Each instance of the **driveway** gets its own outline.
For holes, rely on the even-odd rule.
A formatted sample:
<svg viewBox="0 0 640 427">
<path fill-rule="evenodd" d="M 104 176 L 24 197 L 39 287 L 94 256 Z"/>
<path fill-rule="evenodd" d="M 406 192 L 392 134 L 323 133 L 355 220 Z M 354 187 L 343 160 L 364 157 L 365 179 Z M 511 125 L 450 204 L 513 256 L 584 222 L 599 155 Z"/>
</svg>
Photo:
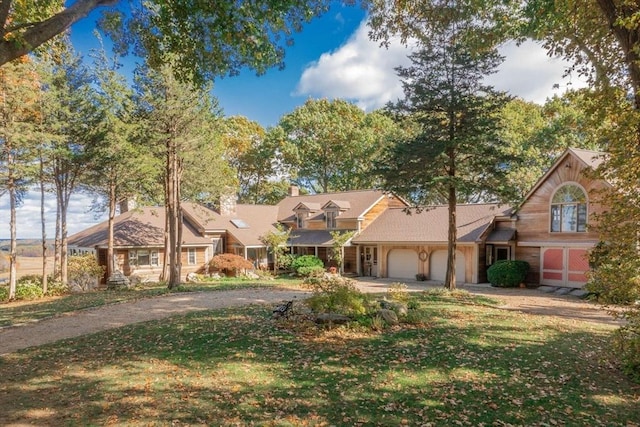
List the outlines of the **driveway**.
<svg viewBox="0 0 640 427">
<path fill-rule="evenodd" d="M 260 288 L 210 292 L 183 293 L 117 304 L 73 312 L 29 324 L 0 329 L 0 356 L 25 348 L 42 345 L 64 339 L 76 337 L 130 324 L 154 320 L 191 312 L 253 304 L 269 304 L 274 305 L 284 300 L 303 299 L 309 294 L 305 291 Z M 535 289 L 515 289 L 493 288 L 488 285 L 463 285 L 459 287 L 475 294 L 490 296 L 503 302 L 498 308 L 510 310 L 518 310 L 534 314 L 561 317 L 574 321 L 578 320 L 615 325 L 619 323 L 597 305 L 572 296 L 547 294 Z M 394 281 L 386 279 L 359 279 L 356 283 L 361 291 L 371 293 L 384 293 Z M 429 282 L 403 281 L 411 292 L 418 292 L 443 286 L 439 283 Z"/>
</svg>

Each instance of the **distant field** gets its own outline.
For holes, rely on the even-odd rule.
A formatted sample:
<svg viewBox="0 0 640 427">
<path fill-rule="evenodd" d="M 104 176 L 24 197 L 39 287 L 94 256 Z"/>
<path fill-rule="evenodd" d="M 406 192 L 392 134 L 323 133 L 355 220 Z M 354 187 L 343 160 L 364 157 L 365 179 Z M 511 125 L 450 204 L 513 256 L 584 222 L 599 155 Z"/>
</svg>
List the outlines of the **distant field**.
<svg viewBox="0 0 640 427">
<path fill-rule="evenodd" d="M 34 274 L 42 274 L 42 257 L 31 257 L 17 256 L 17 278 L 27 275 Z M 52 273 L 53 267 L 54 262 L 53 257 L 47 257 L 47 268 L 48 274 Z M 4 279 L 8 279 L 9 275 L 8 271 L 0 273 L 0 283 Z"/>
</svg>

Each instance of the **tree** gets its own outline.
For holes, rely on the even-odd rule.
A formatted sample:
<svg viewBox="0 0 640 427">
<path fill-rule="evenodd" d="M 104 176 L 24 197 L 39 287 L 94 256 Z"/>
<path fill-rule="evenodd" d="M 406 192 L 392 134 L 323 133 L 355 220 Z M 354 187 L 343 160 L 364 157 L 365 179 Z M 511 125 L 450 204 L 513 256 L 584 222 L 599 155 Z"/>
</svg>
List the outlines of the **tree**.
<svg viewBox="0 0 640 427">
<path fill-rule="evenodd" d="M 136 198 L 148 188 L 153 186 L 152 182 L 158 165 L 143 144 L 136 143 L 135 108 L 133 101 L 133 91 L 127 84 L 125 78 L 117 72 L 119 65 L 115 60 L 109 58 L 102 48 L 94 54 L 94 65 L 92 71 L 96 87 L 96 104 L 99 116 L 96 132 L 97 136 L 87 148 L 87 161 L 91 165 L 83 182 L 94 192 L 105 196 L 108 219 L 107 256 L 107 276 L 112 275 L 116 270 L 114 251 L 114 227 L 117 202 L 124 202 Z"/>
<path fill-rule="evenodd" d="M 287 115 L 280 120 L 279 125 L 287 142 L 283 150 L 285 161 L 291 168 L 294 181 L 300 186 L 313 193 L 336 191 L 343 191 L 373 187 L 375 183 L 370 167 L 371 163 L 362 159 L 373 159 L 382 149 L 386 141 L 386 137 L 393 127 L 393 122 L 378 113 L 367 114 L 355 105 L 343 100 L 310 100 Z"/>
<path fill-rule="evenodd" d="M 47 146 L 50 151 L 50 169 L 47 173 L 51 178 L 55 190 L 57 205 L 57 211 L 55 245 L 55 263 L 54 274 L 59 275 L 63 284 L 67 285 L 67 213 L 71 196 L 78 189 L 88 164 L 87 147 L 97 135 L 98 112 L 96 108 L 95 94 L 90 73 L 76 54 L 68 46 L 42 63 L 40 69 L 43 84 L 42 105 L 42 121 L 41 125 L 43 138 L 42 144 Z"/>
<path fill-rule="evenodd" d="M 502 152 L 499 137 L 499 113 L 508 99 L 505 95 L 482 83 L 484 76 L 495 71 L 501 59 L 490 45 L 480 52 L 474 52 L 469 43 L 478 30 L 474 25 L 474 20 L 459 15 L 454 4 L 442 1 L 440 15 L 450 22 L 445 26 L 426 29 L 420 50 L 410 56 L 413 66 L 398 69 L 406 97 L 394 107 L 398 114 L 407 117 L 419 126 L 419 132 L 414 136 L 400 141 L 389 149 L 379 165 L 379 171 L 384 179 L 384 188 L 406 196 L 419 203 L 436 197 L 446 200 L 449 212 L 447 269 L 445 287 L 455 289 L 456 225 L 456 204 L 474 197 L 489 201 L 507 197 L 503 179 L 511 158 Z"/>
<path fill-rule="evenodd" d="M 10 210 L 9 227 L 10 231 L 9 276 L 9 300 L 15 299 L 16 289 L 16 238 L 16 209 L 20 202 L 23 195 L 31 181 L 28 176 L 33 175 L 32 169 L 35 158 L 35 124 L 37 120 L 39 84 L 32 62 L 25 58 L 0 68 L 0 195 L 7 193 L 9 198 Z"/>
<path fill-rule="evenodd" d="M 272 65 L 282 65 L 284 54 L 284 46 L 291 44 L 291 33 L 301 30 L 302 24 L 328 8 L 327 0 L 260 0 L 251 3 L 223 1 L 217 2 L 178 2 L 155 0 L 147 2 L 126 2 L 119 0 L 77 0 L 65 8 L 63 0 L 45 0 L 36 2 L 0 0 L 1 37 L 0 42 L 0 65 L 26 54 L 65 31 L 73 24 L 95 10 L 108 6 L 119 6 L 105 12 L 101 26 L 114 40 L 121 53 L 125 52 L 131 47 L 135 47 L 135 53 L 142 57 L 147 57 L 150 65 L 157 67 L 166 62 L 170 55 L 179 65 L 177 71 L 185 77 L 190 77 L 200 81 L 220 75 L 237 73 L 243 66 L 250 66 L 261 72 Z"/>
<path fill-rule="evenodd" d="M 355 231 L 349 231 L 343 232 L 339 230 L 335 230 L 330 232 L 332 239 L 332 259 L 337 263 L 340 274 L 344 273 L 344 247 L 349 240 L 355 235 Z"/>
<path fill-rule="evenodd" d="M 212 125 L 217 111 L 207 89 L 176 81 L 170 65 L 165 65 L 159 72 L 149 68 L 137 74 L 137 98 L 139 119 L 144 128 L 147 146 L 164 160 L 163 183 L 166 215 L 165 264 L 168 269 L 168 285 L 170 289 L 181 284 L 182 227 L 183 223 L 181 203 L 183 199 L 182 184 L 189 161 L 207 151 L 207 147 L 215 141 Z M 197 171 L 201 175 L 209 175 L 203 171 L 215 171 L 215 164 Z"/>
<path fill-rule="evenodd" d="M 277 274 L 279 266 L 279 258 L 283 255 L 290 237 L 291 229 L 285 229 L 285 227 L 280 224 L 275 224 L 276 231 L 270 231 L 260 236 L 259 239 L 267 248 L 272 253 L 274 262 L 274 274 Z"/>
</svg>

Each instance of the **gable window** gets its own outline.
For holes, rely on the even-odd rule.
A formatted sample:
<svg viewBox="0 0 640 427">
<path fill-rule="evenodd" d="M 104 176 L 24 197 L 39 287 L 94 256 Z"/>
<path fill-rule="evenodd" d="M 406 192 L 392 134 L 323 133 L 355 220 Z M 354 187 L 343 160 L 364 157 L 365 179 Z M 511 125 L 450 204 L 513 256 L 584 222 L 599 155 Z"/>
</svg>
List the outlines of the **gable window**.
<svg viewBox="0 0 640 427">
<path fill-rule="evenodd" d="M 197 261 L 196 256 L 196 249 L 194 248 L 188 248 L 188 255 L 187 259 L 188 265 L 195 265 Z"/>
<path fill-rule="evenodd" d="M 573 184 L 566 184 L 558 189 L 555 193 L 551 201 L 550 220 L 550 226 L 551 232 L 586 232 L 587 218 L 587 197 L 583 189 L 577 185 Z"/>
<path fill-rule="evenodd" d="M 337 227 L 336 223 L 336 219 L 338 215 L 338 211 L 328 211 L 325 213 L 326 219 L 326 228 L 329 229 L 334 229 Z"/>
</svg>

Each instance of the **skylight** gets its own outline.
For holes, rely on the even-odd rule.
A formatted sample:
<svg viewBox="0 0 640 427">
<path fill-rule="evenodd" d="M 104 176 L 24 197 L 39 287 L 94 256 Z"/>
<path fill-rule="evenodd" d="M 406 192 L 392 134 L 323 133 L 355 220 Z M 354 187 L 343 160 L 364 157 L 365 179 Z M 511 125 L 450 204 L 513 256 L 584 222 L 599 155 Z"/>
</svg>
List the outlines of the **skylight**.
<svg viewBox="0 0 640 427">
<path fill-rule="evenodd" d="M 240 229 L 245 229 L 249 228 L 249 226 L 244 220 L 240 219 L 232 219 L 229 221 L 231 221 L 233 225 Z"/>
</svg>

